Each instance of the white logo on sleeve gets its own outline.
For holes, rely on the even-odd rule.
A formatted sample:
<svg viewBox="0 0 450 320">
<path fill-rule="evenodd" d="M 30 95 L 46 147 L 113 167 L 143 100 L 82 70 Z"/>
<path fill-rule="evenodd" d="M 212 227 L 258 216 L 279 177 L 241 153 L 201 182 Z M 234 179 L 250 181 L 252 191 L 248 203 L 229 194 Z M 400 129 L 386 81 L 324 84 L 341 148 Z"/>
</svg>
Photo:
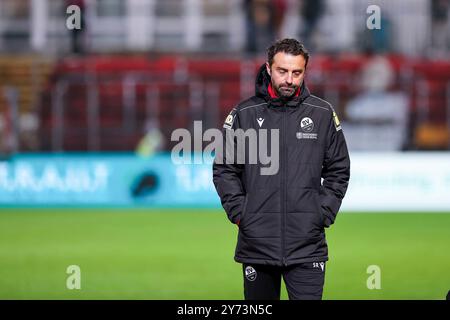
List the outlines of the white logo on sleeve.
<svg viewBox="0 0 450 320">
<path fill-rule="evenodd" d="M 251 266 L 247 266 L 245 269 L 245 274 L 246 278 L 250 281 L 254 281 L 256 279 L 257 275 L 257 273 L 255 269 Z"/>
<path fill-rule="evenodd" d="M 313 268 L 319 268 L 320 266 L 320 268 L 323 273 L 324 269 L 325 263 L 323 262 L 313 262 Z"/>
<path fill-rule="evenodd" d="M 264 121 L 264 119 L 262 118 L 258 118 L 257 121 L 260 127 L 261 127 Z"/>
</svg>

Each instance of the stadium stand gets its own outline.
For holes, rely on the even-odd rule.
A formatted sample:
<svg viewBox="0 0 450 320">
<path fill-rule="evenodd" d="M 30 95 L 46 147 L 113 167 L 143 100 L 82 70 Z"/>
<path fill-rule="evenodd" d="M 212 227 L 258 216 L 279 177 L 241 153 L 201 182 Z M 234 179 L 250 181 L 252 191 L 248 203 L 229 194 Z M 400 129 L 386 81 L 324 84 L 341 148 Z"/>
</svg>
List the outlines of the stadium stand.
<svg viewBox="0 0 450 320">
<path fill-rule="evenodd" d="M 210 127 L 218 127 L 232 106 L 253 90 L 253 80 L 262 60 L 245 61 L 229 59 L 167 56 L 161 57 L 133 56 L 119 56 L 97 57 L 63 59 L 55 65 L 40 101 L 41 138 L 43 150 L 111 150 L 132 150 L 142 135 L 145 121 L 156 116 L 166 139 L 170 141 L 170 133 L 175 127 L 191 128 L 193 120 L 203 120 Z M 448 139 L 440 139 L 438 143 L 430 141 L 437 135 L 426 134 L 426 130 L 447 130 L 447 98 L 446 89 L 450 81 L 450 62 L 414 60 L 393 55 L 388 58 L 395 72 L 395 82 L 392 87 L 407 90 L 410 100 L 410 130 L 414 133 L 409 144 L 410 149 L 431 148 L 448 148 Z M 307 80 L 309 85 L 317 94 L 330 97 L 345 121 L 345 103 L 358 92 L 356 75 L 367 60 L 366 56 L 343 55 L 338 57 L 322 56 L 314 57 Z M 62 145 L 54 144 L 55 133 L 62 124 L 58 118 L 58 102 L 63 111 Z M 246 69 L 243 64 L 252 66 Z"/>
</svg>

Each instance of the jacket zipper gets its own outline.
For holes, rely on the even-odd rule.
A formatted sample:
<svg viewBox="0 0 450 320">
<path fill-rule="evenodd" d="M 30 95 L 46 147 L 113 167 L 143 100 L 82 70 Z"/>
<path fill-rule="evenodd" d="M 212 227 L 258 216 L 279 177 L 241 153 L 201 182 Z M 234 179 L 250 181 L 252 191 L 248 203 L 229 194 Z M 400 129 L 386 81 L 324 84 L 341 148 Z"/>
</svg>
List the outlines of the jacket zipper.
<svg viewBox="0 0 450 320">
<path fill-rule="evenodd" d="M 281 224 L 282 231 L 281 229 L 282 245 L 282 265 L 287 266 L 285 255 L 285 239 L 286 217 L 286 165 L 285 161 L 286 157 L 286 117 L 287 109 L 286 105 L 283 106 L 282 129 L 282 150 L 281 159 L 280 163 L 282 167 L 281 186 L 281 192 L 282 206 L 281 219 L 282 225 Z"/>
</svg>

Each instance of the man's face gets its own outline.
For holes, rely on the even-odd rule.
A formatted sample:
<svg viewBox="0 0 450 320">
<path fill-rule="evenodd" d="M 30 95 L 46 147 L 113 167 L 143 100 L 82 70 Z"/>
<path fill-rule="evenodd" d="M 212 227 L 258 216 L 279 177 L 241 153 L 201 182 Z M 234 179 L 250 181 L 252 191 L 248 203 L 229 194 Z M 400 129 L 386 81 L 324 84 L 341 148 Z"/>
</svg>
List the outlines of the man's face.
<svg viewBox="0 0 450 320">
<path fill-rule="evenodd" d="M 293 97 L 297 90 L 302 84 L 305 75 L 306 67 L 306 61 L 302 55 L 295 56 L 284 52 L 278 52 L 274 57 L 272 65 L 271 67 L 267 62 L 266 65 L 267 71 L 271 77 L 272 88 L 274 89 L 279 97 L 288 98 Z"/>
</svg>

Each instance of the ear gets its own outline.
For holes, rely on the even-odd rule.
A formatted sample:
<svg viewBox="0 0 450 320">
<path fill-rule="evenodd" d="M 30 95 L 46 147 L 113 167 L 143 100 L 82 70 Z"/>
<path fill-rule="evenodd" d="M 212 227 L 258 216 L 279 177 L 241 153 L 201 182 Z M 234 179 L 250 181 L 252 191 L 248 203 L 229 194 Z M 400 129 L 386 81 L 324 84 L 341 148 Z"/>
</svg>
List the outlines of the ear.
<svg viewBox="0 0 450 320">
<path fill-rule="evenodd" d="M 271 71 L 270 66 L 268 62 L 266 62 L 266 68 L 267 72 L 271 77 Z"/>
</svg>

